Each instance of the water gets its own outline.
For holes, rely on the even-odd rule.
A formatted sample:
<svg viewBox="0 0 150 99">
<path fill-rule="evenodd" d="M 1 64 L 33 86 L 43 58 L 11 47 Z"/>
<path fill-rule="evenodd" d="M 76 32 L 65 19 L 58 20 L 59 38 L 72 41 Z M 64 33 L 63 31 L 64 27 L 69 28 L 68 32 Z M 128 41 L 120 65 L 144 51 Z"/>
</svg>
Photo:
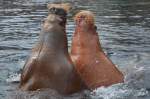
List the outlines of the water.
<svg viewBox="0 0 150 99">
<path fill-rule="evenodd" d="M 150 77 L 149 79 L 150 71 L 149 67 L 150 63 L 150 14 L 150 0 L 0 0 L 0 99 L 12 98 L 17 99 L 51 99 L 83 99 L 87 98 L 98 99 L 150 99 L 149 91 L 150 87 Z M 96 19 L 96 23 L 101 43 L 104 50 L 111 59 L 126 76 L 125 83 L 113 85 L 107 88 L 101 87 L 96 90 L 92 92 L 86 91 L 79 93 L 74 94 L 70 96 L 62 96 L 55 92 L 50 90 L 46 90 L 33 92 L 20 92 L 16 90 L 18 83 L 20 70 L 23 66 L 24 62 L 31 51 L 32 46 L 38 39 L 40 28 L 41 20 L 47 16 L 47 11 L 46 4 L 52 2 L 69 2 L 73 5 L 73 9 L 68 16 L 67 31 L 69 46 L 70 46 L 72 34 L 74 29 L 73 15 L 80 10 L 89 10 L 94 12 Z M 15 75 L 15 76 L 11 77 L 9 76 Z"/>
</svg>

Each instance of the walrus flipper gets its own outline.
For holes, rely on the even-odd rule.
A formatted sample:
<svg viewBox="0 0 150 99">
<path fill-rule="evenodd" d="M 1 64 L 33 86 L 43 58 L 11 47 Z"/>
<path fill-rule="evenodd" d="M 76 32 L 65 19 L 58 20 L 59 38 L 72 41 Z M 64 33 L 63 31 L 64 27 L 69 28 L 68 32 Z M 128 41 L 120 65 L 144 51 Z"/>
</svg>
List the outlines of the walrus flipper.
<svg viewBox="0 0 150 99">
<path fill-rule="evenodd" d="M 25 64 L 23 70 L 22 74 L 21 75 L 21 81 L 20 86 L 21 86 L 29 80 L 33 74 L 34 68 L 36 64 L 37 60 L 37 58 L 31 57 L 29 58 L 28 59 Z"/>
</svg>

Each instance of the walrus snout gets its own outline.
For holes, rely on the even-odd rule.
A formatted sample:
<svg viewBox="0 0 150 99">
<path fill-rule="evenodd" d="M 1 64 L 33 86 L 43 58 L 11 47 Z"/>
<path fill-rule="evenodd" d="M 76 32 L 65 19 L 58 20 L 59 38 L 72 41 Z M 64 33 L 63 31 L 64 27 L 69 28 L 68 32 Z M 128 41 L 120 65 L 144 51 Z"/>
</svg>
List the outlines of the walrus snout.
<svg viewBox="0 0 150 99">
<path fill-rule="evenodd" d="M 94 14 L 92 12 L 88 11 L 81 11 L 75 15 L 74 19 L 76 22 L 76 24 L 83 24 L 84 22 L 85 25 L 89 25 L 90 24 L 94 25 L 95 20 L 94 19 Z"/>
<path fill-rule="evenodd" d="M 47 8 L 50 9 L 54 7 L 56 8 L 60 8 L 65 10 L 67 13 L 72 7 L 70 3 L 66 3 L 56 4 L 51 4 L 51 3 L 47 5 Z"/>
<path fill-rule="evenodd" d="M 54 14 L 61 16 L 67 17 L 66 16 L 68 11 L 72 8 L 70 3 L 63 3 L 59 4 L 48 4 L 47 7 L 49 9 L 49 13 Z"/>
<path fill-rule="evenodd" d="M 67 12 L 72 8 L 70 3 L 63 3 L 59 4 L 55 3 L 57 4 L 48 4 L 47 7 L 49 11 L 49 14 L 53 14 L 56 18 L 52 18 L 55 19 L 59 19 L 59 23 L 62 27 L 63 26 L 66 24 L 67 14 Z"/>
<path fill-rule="evenodd" d="M 51 14 L 55 14 L 61 16 L 62 17 L 66 17 L 67 16 L 67 12 L 63 9 L 61 8 L 57 8 L 53 7 L 49 9 L 49 13 Z"/>
</svg>

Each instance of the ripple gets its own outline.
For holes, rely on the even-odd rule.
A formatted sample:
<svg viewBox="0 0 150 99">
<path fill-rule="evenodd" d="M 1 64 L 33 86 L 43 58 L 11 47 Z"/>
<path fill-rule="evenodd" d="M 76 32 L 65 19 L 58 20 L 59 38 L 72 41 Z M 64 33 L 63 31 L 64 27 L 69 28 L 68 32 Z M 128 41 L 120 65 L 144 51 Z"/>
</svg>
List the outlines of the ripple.
<svg viewBox="0 0 150 99">
<path fill-rule="evenodd" d="M 149 0 L 143 0 L 145 1 L 137 0 L 110 0 L 50 0 L 2 0 L 0 3 L 0 73 L 1 71 L 0 80 L 0 98 L 4 99 L 6 93 L 10 92 L 11 94 L 12 89 L 16 88 L 14 84 L 10 85 L 9 86 L 10 82 L 6 83 L 5 81 L 9 75 L 14 74 L 22 68 L 23 64 L 20 64 L 21 61 L 25 61 L 30 52 L 33 45 L 37 42 L 41 27 L 41 20 L 47 16 L 48 12 L 47 7 L 46 9 L 46 4 L 50 2 L 70 2 L 74 6 L 72 10 L 68 15 L 67 32 L 69 47 L 71 46 L 71 42 L 72 36 L 74 32 L 75 24 L 73 20 L 73 16 L 80 10 L 90 10 L 95 14 L 96 22 L 95 22 L 98 28 L 97 32 L 99 33 L 99 36 L 103 49 L 107 54 L 112 61 L 120 68 L 127 67 L 131 67 L 137 65 L 140 70 L 140 66 L 145 68 L 149 71 L 150 57 L 149 58 L 150 49 L 150 34 L 149 36 L 150 30 L 150 26 L 149 24 L 150 20 L 149 16 L 150 8 L 150 4 Z M 127 99 L 134 94 L 133 99 L 137 99 L 139 98 L 146 99 L 144 94 L 147 94 L 147 91 L 142 89 L 136 90 L 136 88 L 129 88 L 125 84 L 121 85 L 117 85 L 111 86 L 107 88 L 100 88 L 96 91 L 97 93 L 93 98 L 101 98 L 99 97 L 110 99 L 115 97 L 122 97 Z M 149 72 L 147 71 L 141 72 L 137 72 L 136 70 L 131 72 L 128 81 L 132 80 L 131 78 L 137 77 L 138 78 L 140 74 L 145 75 L 144 78 L 139 78 L 145 81 L 138 86 L 145 84 L 148 89 L 150 85 L 149 82 Z M 26 93 L 20 93 L 16 92 L 13 96 L 14 97 L 18 95 L 18 97 L 30 97 L 33 99 L 42 99 L 47 97 L 51 97 L 48 93 L 44 91 L 43 93 L 38 92 L 34 95 Z M 68 97 L 63 97 L 63 99 L 79 99 L 80 97 L 83 99 L 84 96 L 90 95 L 90 91 L 86 94 L 78 94 Z M 59 94 L 54 94 L 52 97 L 55 98 L 62 98 Z M 17 76 L 13 76 L 11 80 L 15 80 Z M 130 86 L 134 87 L 134 84 Z"/>
</svg>

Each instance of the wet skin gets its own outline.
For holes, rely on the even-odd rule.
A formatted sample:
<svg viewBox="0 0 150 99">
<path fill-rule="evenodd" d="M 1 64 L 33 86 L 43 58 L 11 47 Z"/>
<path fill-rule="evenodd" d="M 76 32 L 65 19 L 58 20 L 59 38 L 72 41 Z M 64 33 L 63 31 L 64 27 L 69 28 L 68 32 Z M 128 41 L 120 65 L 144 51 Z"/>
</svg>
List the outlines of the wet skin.
<svg viewBox="0 0 150 99">
<path fill-rule="evenodd" d="M 21 75 L 21 79 L 20 88 L 23 90 L 35 90 L 45 88 L 50 88 L 55 90 L 62 94 L 69 94 L 80 91 L 84 89 L 84 85 L 79 76 L 74 68 L 74 66 L 68 53 L 67 38 L 65 29 L 66 21 L 66 15 L 67 15 L 65 10 L 56 8 L 51 8 L 53 9 L 50 9 L 48 17 L 45 19 L 42 25 L 42 31 L 41 31 L 39 40 L 35 46 L 33 47 L 32 52 L 30 56 L 26 62 L 24 66 L 23 71 Z"/>
<path fill-rule="evenodd" d="M 103 51 L 99 41 L 98 34 L 96 31 L 96 27 L 94 24 L 94 15 L 89 11 L 83 11 L 76 14 L 75 19 L 76 24 L 75 31 L 72 42 L 71 51 L 71 57 L 76 67 L 76 69 L 80 75 L 83 80 L 90 89 L 94 89 L 101 86 L 108 86 L 117 83 L 123 82 L 124 77 L 123 76 L 123 75 L 116 67 L 112 62 L 105 54 Z"/>
</svg>

